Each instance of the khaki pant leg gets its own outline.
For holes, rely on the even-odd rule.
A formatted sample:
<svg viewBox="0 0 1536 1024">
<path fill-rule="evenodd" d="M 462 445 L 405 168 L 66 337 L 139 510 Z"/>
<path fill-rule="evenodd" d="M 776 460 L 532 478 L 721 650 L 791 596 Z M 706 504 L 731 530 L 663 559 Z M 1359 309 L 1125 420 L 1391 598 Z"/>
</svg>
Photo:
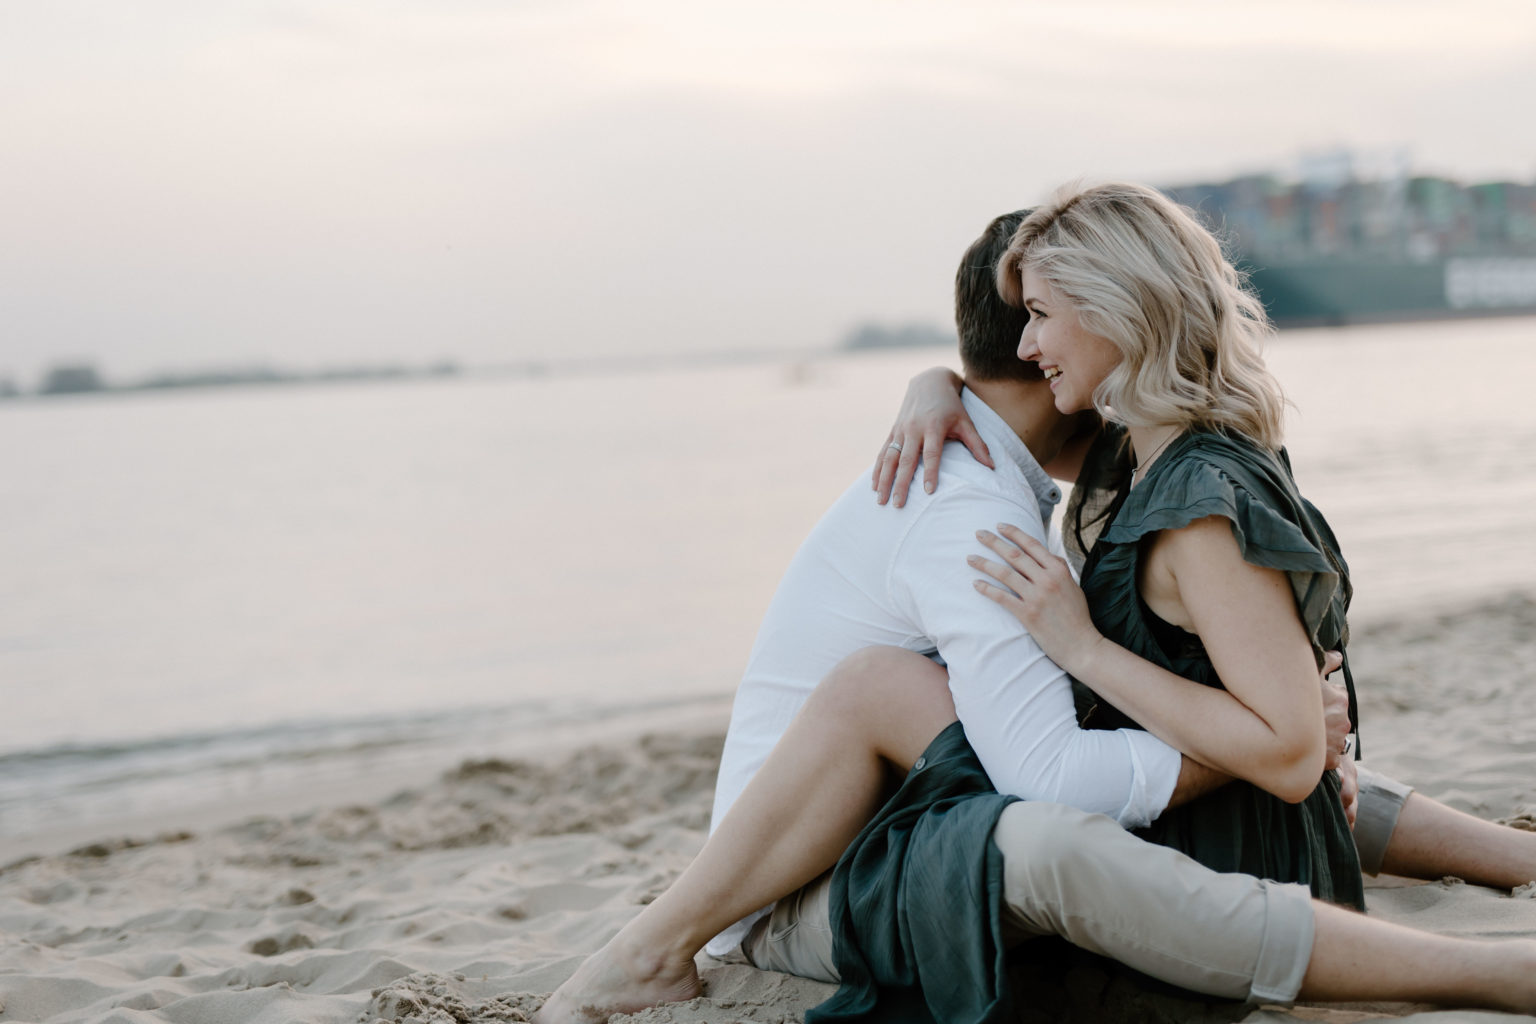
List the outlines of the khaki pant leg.
<svg viewBox="0 0 1536 1024">
<path fill-rule="evenodd" d="M 1159 979 L 1202 993 L 1259 1002 L 1291 1002 L 1299 991 L 1312 948 L 1314 920 L 1309 891 L 1303 886 L 1268 882 L 1245 875 L 1216 873 L 1182 854 L 1132 837 L 1109 818 L 1054 804 L 1021 801 L 1006 808 L 993 834 L 1005 860 L 1005 894 L 1012 926 L 1025 935 L 1059 935 L 1081 947 L 1112 958 Z"/>
<path fill-rule="evenodd" d="M 829 897 L 832 872 L 828 871 L 817 879 L 776 904 L 772 913 L 756 923 L 740 946 L 749 963 L 760 969 L 778 971 L 813 980 L 836 983 L 840 979 L 833 957 L 833 940 L 830 922 Z"/>
<path fill-rule="evenodd" d="M 1375 772 L 1362 765 L 1357 765 L 1359 796 L 1356 821 L 1353 834 L 1363 872 L 1372 875 L 1379 874 L 1385 854 L 1402 809 L 1409 795 L 1413 792 L 1412 787 Z"/>
</svg>

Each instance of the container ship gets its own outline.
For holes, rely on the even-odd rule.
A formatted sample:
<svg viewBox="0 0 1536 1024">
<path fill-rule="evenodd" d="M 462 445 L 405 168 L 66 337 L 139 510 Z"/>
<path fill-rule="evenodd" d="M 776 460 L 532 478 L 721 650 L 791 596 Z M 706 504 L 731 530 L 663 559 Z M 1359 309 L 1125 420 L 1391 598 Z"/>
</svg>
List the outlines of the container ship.
<svg viewBox="0 0 1536 1024">
<path fill-rule="evenodd" d="M 1507 314 L 1536 314 L 1536 183 L 1494 182 L 1467 186 L 1445 178 L 1402 175 L 1362 181 L 1347 173 L 1289 183 L 1268 175 L 1244 177 L 1221 183 L 1165 187 L 1165 193 L 1197 211 L 1225 242 L 1277 325 L 1299 326 Z"/>
</svg>

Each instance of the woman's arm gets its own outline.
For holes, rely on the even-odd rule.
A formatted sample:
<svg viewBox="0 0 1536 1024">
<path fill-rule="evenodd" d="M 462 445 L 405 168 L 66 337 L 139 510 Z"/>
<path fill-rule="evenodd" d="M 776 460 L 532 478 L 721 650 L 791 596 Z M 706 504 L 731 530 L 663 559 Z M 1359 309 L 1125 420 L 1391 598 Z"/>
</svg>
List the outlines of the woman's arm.
<svg viewBox="0 0 1536 1024">
<path fill-rule="evenodd" d="M 936 367 L 918 374 L 910 381 L 896 419 L 874 463 L 872 482 L 879 503 L 884 504 L 894 496 L 896 507 L 903 507 L 920 458 L 924 467 L 924 489 L 930 494 L 936 487 L 942 450 L 946 440 L 952 438 L 964 443 L 978 461 L 989 468 L 995 468 L 987 447 L 959 399 L 963 380 L 948 368 Z"/>
<path fill-rule="evenodd" d="M 896 507 L 903 507 L 919 463 L 923 464 L 925 492 L 932 493 L 936 487 L 944 443 L 951 439 L 961 441 L 982 464 L 995 469 L 986 446 L 960 400 L 963 379 L 947 368 L 936 367 L 916 375 L 909 383 L 894 424 L 876 458 L 872 474 L 872 486 L 881 505 L 894 498 Z M 1076 429 L 1056 455 L 1042 466 L 1055 479 L 1071 482 L 1078 477 L 1084 457 L 1104 425 L 1097 412 L 1090 410 L 1078 414 Z"/>
<path fill-rule="evenodd" d="M 972 563 L 1009 589 L 978 581 L 978 589 L 1014 614 L 1053 660 L 1164 741 L 1197 760 L 1247 780 L 1290 802 L 1301 801 L 1315 788 L 1325 763 L 1323 711 L 1314 658 L 1284 574 L 1244 562 L 1226 518 L 1212 517 L 1157 536 L 1157 563 L 1172 581 L 1187 618 L 1182 624 L 1199 635 L 1226 690 L 1205 686 L 1158 667 L 1104 638 L 1092 624 L 1084 598 L 1063 562 L 1028 535 L 1010 526 L 999 527 L 1011 544 L 985 532 L 982 541 L 1006 560 L 1007 567 L 976 558 Z"/>
</svg>

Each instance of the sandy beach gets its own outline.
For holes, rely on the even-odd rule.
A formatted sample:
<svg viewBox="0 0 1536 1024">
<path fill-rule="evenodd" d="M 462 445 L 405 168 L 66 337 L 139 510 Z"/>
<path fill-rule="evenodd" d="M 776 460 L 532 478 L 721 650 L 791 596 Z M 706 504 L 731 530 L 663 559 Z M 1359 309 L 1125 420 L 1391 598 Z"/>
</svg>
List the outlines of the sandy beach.
<svg viewBox="0 0 1536 1024">
<path fill-rule="evenodd" d="M 0 616 L 0 1024 L 530 1024 L 551 993 L 680 877 L 704 847 L 738 679 L 781 643 L 810 681 L 842 655 L 838 633 L 935 650 L 954 667 L 967 721 L 1003 785 L 1147 820 L 1179 756 L 1117 739 L 1079 741 L 1039 654 L 972 624 L 1003 614 L 944 546 L 1006 522 L 1066 531 L 1075 458 L 1061 415 L 1091 406 L 1135 432 L 1136 476 L 1179 447 L 1158 425 L 1233 430 L 1273 448 L 1342 553 L 1364 763 L 1508 832 L 1490 834 L 1536 851 L 1536 167 L 1528 107 L 1536 88 L 1536 2 L 888 4 L 181 0 L 8 3 L 0 20 Z M 1366 881 L 1371 914 L 1446 934 L 1531 945 L 1532 1017 L 1404 1004 L 1267 1006 L 1211 1001 L 1048 938 L 1015 949 L 1006 974 L 1026 1024 L 1536 1020 L 1536 877 L 1510 893 L 1447 878 Z M 1194 701 L 1173 741 L 1288 795 L 1308 789 L 1287 683 L 1248 701 L 1260 722 Z M 699 998 L 612 1017 L 610 1024 L 780 1024 L 803 1021 L 836 987 L 701 955 Z M 1230 682 L 1283 647 L 1233 571 L 1165 624 L 1203 628 Z M 986 485 L 940 436 L 917 378 L 935 366 L 961 370 L 997 471 Z M 1015 231 L 1021 262 L 997 258 L 1006 217 L 1059 205 L 1091 218 L 1080 274 Z M 911 464 L 922 432 L 932 501 L 878 510 L 869 484 L 893 449 Z M 1242 547 L 1273 546 L 1285 567 L 1311 561 L 1276 529 L 1240 527 Z M 1165 597 L 1197 596 L 1178 543 Z M 1015 270 L 1031 327 L 996 307 Z M 1198 934 L 1185 913 L 1158 911 L 1159 935 Z M 1022 357 L 1051 374 L 1038 388 L 1012 379 Z M 845 493 L 869 519 L 826 518 Z M 1266 813 L 1254 829 L 1316 830 Z M 845 794 L 847 781 L 824 769 L 821 796 Z"/>
<path fill-rule="evenodd" d="M 523 1021 L 547 993 L 679 872 L 702 843 L 724 718 L 706 716 L 672 730 L 655 729 L 522 759 L 480 759 L 380 798 L 311 807 L 296 797 L 287 812 L 247 815 L 227 808 L 222 825 L 102 835 L 63 852 L 46 835 L 32 841 L 38 851 L 0 868 L 0 1021 L 341 1022 Z M 1469 811 L 1530 826 L 1536 795 L 1536 749 L 1528 724 L 1536 718 L 1536 600 L 1513 595 L 1481 605 L 1360 630 L 1352 646 L 1366 710 L 1364 741 L 1371 763 Z M 1510 1019 L 1464 1011 L 1435 1014 L 1413 1006 L 1254 1008 L 1191 1000 L 1079 957 L 1041 951 L 1049 969 L 1021 956 L 1017 980 L 1031 1020 L 1355 1020 L 1394 1015 L 1420 1020 Z M 1386 918 L 1450 933 L 1489 937 L 1536 936 L 1536 886 L 1509 895 L 1447 879 L 1420 885 L 1382 878 L 1370 889 L 1370 910 Z M 773 1024 L 794 1020 L 830 992 L 827 986 L 740 966 L 707 964 L 705 998 L 613 1020 Z"/>
</svg>

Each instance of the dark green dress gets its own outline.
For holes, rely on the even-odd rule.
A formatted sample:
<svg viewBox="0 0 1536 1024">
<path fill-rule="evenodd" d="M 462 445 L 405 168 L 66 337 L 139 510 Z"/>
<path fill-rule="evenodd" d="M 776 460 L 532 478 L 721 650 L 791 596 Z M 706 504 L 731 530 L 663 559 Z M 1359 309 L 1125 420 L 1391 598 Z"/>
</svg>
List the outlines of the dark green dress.
<svg viewBox="0 0 1536 1024">
<path fill-rule="evenodd" d="M 831 999 L 806 1014 L 808 1024 L 842 1021 L 967 1024 L 998 1024 L 1015 1019 L 1017 1008 L 1004 965 L 1001 855 L 990 837 L 998 817 L 1012 798 L 995 792 L 956 722 L 934 739 L 899 790 L 844 853 L 833 876 L 830 912 L 841 987 Z M 1088 535 L 1097 533 L 1082 580 L 1097 625 L 1105 635 L 1149 660 L 1208 685 L 1221 685 L 1197 638 L 1156 619 L 1141 602 L 1135 586 L 1141 537 L 1212 515 L 1227 517 L 1247 561 L 1285 571 L 1315 650 L 1344 649 L 1350 587 L 1336 540 L 1319 513 L 1297 493 L 1287 461 L 1245 440 L 1202 432 L 1176 439 L 1136 488 L 1126 491 L 1130 470 L 1115 434 L 1100 439 L 1069 507 L 1068 541 L 1086 549 Z M 1241 781 L 1164 815 L 1140 836 L 1187 853 L 1213 869 L 1308 884 L 1318 897 L 1364 908 L 1358 859 L 1331 772 L 1307 800 L 1293 806 Z M 1082 688 L 1090 711 L 1084 724 L 1110 728 L 1139 726 Z"/>
<path fill-rule="evenodd" d="M 955 721 L 931 742 L 894 796 L 859 835 L 839 861 L 832 878 L 829 907 L 840 986 L 835 996 L 805 1014 L 807 1024 L 859 1021 L 868 1024 L 1008 1024 L 1018 1019 L 1005 965 L 1003 859 L 991 836 L 1002 810 L 1017 798 L 997 794 L 959 725 Z"/>
<path fill-rule="evenodd" d="M 1325 519 L 1297 491 L 1287 460 L 1242 437 L 1200 431 L 1176 438 L 1134 489 L 1117 488 L 1105 512 L 1109 521 L 1088 553 L 1081 580 L 1095 624 L 1105 636 L 1147 660 L 1208 686 L 1222 686 L 1199 638 L 1157 618 L 1137 592 L 1138 568 L 1146 536 L 1214 515 L 1229 519 L 1243 557 L 1249 563 L 1283 571 L 1288 577 L 1299 613 L 1320 663 L 1323 650 L 1343 649 L 1348 639 L 1345 611 L 1350 597 L 1347 568 Z M 1308 884 L 1318 898 L 1363 909 L 1364 899 L 1358 857 L 1339 798 L 1337 777 L 1330 771 L 1306 800 L 1292 805 L 1246 782 L 1235 782 L 1186 805 L 1168 810 L 1138 836 L 1183 852 L 1215 870 Z M 1085 725 L 1107 728 L 1140 727 L 1109 704 L 1100 704 L 1085 715 Z"/>
</svg>

